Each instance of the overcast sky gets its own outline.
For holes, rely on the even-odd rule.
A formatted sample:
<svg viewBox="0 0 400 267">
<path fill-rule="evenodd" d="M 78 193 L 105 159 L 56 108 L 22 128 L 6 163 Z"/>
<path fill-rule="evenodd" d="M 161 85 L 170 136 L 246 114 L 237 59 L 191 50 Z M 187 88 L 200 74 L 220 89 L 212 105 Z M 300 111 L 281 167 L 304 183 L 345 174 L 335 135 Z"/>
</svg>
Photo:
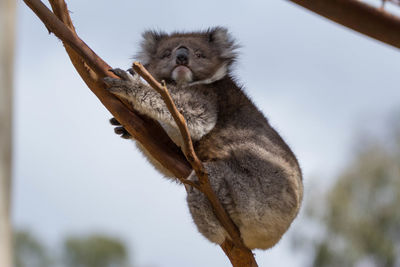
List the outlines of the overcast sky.
<svg viewBox="0 0 400 267">
<path fill-rule="evenodd" d="M 355 133 L 364 130 L 379 131 L 390 114 L 400 107 L 400 55 L 399 51 L 330 22 L 286 1 L 194 1 L 94 1 L 92 8 L 87 1 L 69 0 L 69 6 L 78 34 L 95 51 L 113 67 L 129 68 L 141 34 L 145 29 L 178 30 L 195 30 L 217 25 L 227 26 L 242 46 L 240 58 L 235 70 L 236 75 L 254 101 L 293 149 L 303 167 L 305 187 L 315 181 L 324 185 L 330 184 L 351 155 Z M 220 248 L 211 244 L 197 232 L 188 211 L 183 188 L 160 177 L 137 151 L 133 143 L 117 137 L 108 123 L 110 115 L 84 84 L 73 68 L 60 42 L 53 36 L 49 36 L 43 23 L 19 0 L 16 59 L 14 192 L 13 205 L 13 221 L 17 227 L 31 229 L 50 246 L 57 245 L 65 235 L 104 232 L 121 237 L 129 245 L 134 263 L 141 267 L 199 266 L 231 266 Z M 306 256 L 295 254 L 290 250 L 291 240 L 289 235 L 299 230 L 302 223 L 302 214 L 279 244 L 269 251 L 256 251 L 259 266 L 300 266 Z"/>
</svg>

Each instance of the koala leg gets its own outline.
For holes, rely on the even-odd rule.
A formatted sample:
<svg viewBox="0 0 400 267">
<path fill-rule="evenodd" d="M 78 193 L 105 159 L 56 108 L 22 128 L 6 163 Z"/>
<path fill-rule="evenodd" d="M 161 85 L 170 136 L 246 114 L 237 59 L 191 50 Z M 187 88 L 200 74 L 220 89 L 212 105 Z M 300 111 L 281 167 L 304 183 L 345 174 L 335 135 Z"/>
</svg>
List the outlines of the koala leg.
<svg viewBox="0 0 400 267">
<path fill-rule="evenodd" d="M 243 240 L 246 246 L 251 249 L 268 249 L 278 242 L 298 212 L 300 198 L 296 192 L 296 176 L 292 177 L 285 172 L 282 167 L 264 160 L 260 160 L 253 157 L 245 157 L 240 159 L 241 165 L 236 160 L 208 162 L 204 164 L 206 170 L 209 176 L 211 186 L 230 217 L 239 229 Z M 220 244 L 229 236 L 220 224 L 213 212 L 211 205 L 206 197 L 196 189 L 190 188 L 188 191 L 187 202 L 194 221 L 199 231 L 212 242 Z M 189 177 L 190 181 L 197 180 L 197 176 L 193 172 Z"/>
<path fill-rule="evenodd" d="M 213 211 L 211 204 L 205 195 L 201 192 L 194 188 L 189 188 L 187 194 L 187 202 L 193 219 L 200 233 L 204 235 L 208 240 L 214 243 L 222 244 L 229 235 L 219 222 Z M 229 168 L 222 163 L 212 162 L 203 164 L 209 176 L 210 183 L 214 191 L 222 204 L 230 216 L 234 216 L 234 212 L 232 202 L 225 179 L 226 175 L 230 175 L 229 172 L 230 172 Z M 195 173 L 193 172 L 187 179 L 194 181 L 198 179 Z"/>
</svg>

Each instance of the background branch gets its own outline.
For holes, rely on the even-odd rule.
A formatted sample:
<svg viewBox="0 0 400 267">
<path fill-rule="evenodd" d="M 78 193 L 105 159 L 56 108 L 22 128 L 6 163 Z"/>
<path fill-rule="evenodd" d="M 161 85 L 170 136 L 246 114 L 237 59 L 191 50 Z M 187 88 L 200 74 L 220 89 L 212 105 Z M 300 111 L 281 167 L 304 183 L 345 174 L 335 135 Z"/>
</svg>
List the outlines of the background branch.
<svg viewBox="0 0 400 267">
<path fill-rule="evenodd" d="M 400 48 L 400 18 L 381 9 L 369 5 L 358 0 L 320 0 L 316 1 L 312 0 L 289 0 L 295 3 L 318 14 L 338 23 L 349 28 L 368 36 L 397 48 Z"/>
</svg>

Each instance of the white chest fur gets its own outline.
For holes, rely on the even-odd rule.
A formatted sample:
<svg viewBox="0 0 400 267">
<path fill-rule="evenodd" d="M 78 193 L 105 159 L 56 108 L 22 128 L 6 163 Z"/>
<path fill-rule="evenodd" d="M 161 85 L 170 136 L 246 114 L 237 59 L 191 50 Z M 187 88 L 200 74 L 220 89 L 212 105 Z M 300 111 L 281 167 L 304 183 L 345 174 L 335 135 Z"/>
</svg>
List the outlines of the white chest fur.
<svg viewBox="0 0 400 267">
<path fill-rule="evenodd" d="M 160 122 L 160 124 L 166 132 L 168 135 L 176 145 L 182 148 L 184 145 L 184 143 L 182 137 L 178 128 L 176 127 L 171 126 L 171 125 L 166 123 Z"/>
</svg>

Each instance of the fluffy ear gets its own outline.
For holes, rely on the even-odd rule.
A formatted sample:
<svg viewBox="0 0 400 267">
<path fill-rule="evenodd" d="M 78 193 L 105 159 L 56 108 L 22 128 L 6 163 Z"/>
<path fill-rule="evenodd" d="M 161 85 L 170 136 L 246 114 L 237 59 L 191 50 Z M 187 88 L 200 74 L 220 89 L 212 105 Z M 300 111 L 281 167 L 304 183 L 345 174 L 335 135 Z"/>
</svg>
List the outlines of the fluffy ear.
<svg viewBox="0 0 400 267">
<path fill-rule="evenodd" d="M 143 38 L 140 45 L 141 49 L 135 56 L 136 60 L 140 61 L 143 65 L 147 65 L 150 61 L 153 55 L 155 55 L 157 48 L 158 44 L 163 38 L 167 36 L 167 34 L 163 32 L 151 30 L 150 31 L 146 31 L 142 34 L 142 38 Z"/>
<path fill-rule="evenodd" d="M 236 59 L 237 55 L 237 50 L 239 46 L 231 35 L 226 28 L 222 27 L 216 27 L 210 29 L 206 32 L 207 36 L 209 42 L 214 44 L 219 50 L 219 52 L 222 58 L 227 59 L 233 61 Z"/>
</svg>

